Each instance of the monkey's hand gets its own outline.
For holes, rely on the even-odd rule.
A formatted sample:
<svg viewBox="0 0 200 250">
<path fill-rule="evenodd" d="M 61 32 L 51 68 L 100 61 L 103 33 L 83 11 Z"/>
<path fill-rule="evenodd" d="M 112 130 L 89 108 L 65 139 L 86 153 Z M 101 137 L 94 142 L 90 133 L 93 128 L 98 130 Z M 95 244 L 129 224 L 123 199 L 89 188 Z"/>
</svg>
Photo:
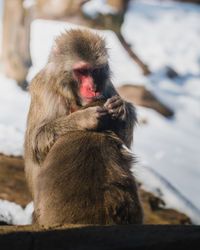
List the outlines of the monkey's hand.
<svg viewBox="0 0 200 250">
<path fill-rule="evenodd" d="M 116 95 L 108 99 L 104 105 L 104 107 L 108 113 L 109 114 L 111 115 L 112 119 L 119 119 L 124 120 L 125 118 L 126 113 L 125 102 L 120 96 Z"/>
<path fill-rule="evenodd" d="M 71 115 L 77 116 L 76 121 L 77 121 L 78 129 L 85 130 L 96 130 L 99 125 L 100 121 L 102 117 L 108 114 L 107 110 L 105 108 L 98 106 L 94 106 L 96 107 L 89 107 L 84 110 L 75 112 Z"/>
</svg>

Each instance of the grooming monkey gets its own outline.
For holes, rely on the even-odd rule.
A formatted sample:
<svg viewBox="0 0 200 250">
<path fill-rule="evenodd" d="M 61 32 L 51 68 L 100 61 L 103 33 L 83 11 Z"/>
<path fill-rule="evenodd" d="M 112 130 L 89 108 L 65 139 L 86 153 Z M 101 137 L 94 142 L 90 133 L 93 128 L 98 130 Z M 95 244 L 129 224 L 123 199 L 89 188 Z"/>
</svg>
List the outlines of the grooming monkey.
<svg viewBox="0 0 200 250">
<path fill-rule="evenodd" d="M 35 208 L 34 214 L 37 224 L 48 225 L 64 223 L 97 224 L 119 224 L 142 223 L 142 211 L 138 196 L 135 182 L 130 172 L 131 157 L 121 145 L 125 144 L 129 148 L 132 141 L 133 128 L 136 121 L 135 111 L 133 105 L 121 99 L 111 83 L 107 52 L 104 40 L 97 35 L 87 30 L 72 30 L 57 38 L 53 47 L 47 64 L 43 70 L 37 74 L 30 85 L 31 103 L 28 117 L 24 151 L 25 157 L 25 169 L 27 181 L 33 197 Z M 92 106 L 92 102 L 103 99 L 105 104 Z M 88 104 L 85 109 L 80 108 Z M 108 133 L 106 130 L 113 131 Z"/>
</svg>

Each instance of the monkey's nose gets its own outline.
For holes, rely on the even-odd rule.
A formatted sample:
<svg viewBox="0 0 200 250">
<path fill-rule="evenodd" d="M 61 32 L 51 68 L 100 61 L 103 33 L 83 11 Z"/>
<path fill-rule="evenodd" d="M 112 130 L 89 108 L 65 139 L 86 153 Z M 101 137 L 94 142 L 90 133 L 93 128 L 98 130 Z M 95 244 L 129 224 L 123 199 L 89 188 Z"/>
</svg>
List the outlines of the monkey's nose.
<svg viewBox="0 0 200 250">
<path fill-rule="evenodd" d="M 97 92 L 97 87 L 95 86 L 91 86 L 93 87 L 89 87 L 89 90 L 93 92 Z"/>
</svg>

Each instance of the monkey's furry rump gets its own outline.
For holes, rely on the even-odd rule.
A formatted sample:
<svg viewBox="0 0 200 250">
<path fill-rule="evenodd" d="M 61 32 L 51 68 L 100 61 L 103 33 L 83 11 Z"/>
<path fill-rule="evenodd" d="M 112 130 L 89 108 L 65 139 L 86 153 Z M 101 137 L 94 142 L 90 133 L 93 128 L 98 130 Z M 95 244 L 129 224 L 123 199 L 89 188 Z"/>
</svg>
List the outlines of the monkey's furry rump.
<svg viewBox="0 0 200 250">
<path fill-rule="evenodd" d="M 40 173 L 37 179 L 37 192 L 35 198 L 35 209 L 37 213 L 36 223 L 43 225 L 48 225 L 64 223 L 87 224 L 130 224 L 142 222 L 142 211 L 138 197 L 136 184 L 130 170 L 133 159 L 132 155 L 123 148 L 121 140 L 113 133 L 106 133 L 86 131 L 73 131 L 58 139 L 45 160 Z"/>
</svg>

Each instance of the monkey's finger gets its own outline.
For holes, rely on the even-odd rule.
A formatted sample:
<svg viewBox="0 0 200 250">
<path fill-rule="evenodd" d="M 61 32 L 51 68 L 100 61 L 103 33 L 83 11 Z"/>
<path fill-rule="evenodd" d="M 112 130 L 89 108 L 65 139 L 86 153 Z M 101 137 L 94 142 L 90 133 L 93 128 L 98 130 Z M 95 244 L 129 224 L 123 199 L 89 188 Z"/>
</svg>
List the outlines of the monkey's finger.
<svg viewBox="0 0 200 250">
<path fill-rule="evenodd" d="M 114 114 L 118 115 L 119 111 L 119 109 L 110 109 L 109 108 L 108 113 L 112 115 Z"/>
<path fill-rule="evenodd" d="M 103 115 L 108 115 L 108 112 L 106 111 L 104 112 L 98 112 L 98 114 L 102 116 Z"/>
<path fill-rule="evenodd" d="M 118 95 L 116 95 L 108 99 L 110 102 L 113 102 L 119 99 L 120 99 L 122 98 Z"/>
<path fill-rule="evenodd" d="M 102 113 L 97 113 L 97 119 L 100 119 L 108 115 L 108 113 L 106 112 L 100 112 Z"/>
<path fill-rule="evenodd" d="M 100 118 L 104 116 L 108 115 L 108 111 L 105 109 L 101 107 L 97 107 L 97 118 Z"/>
<path fill-rule="evenodd" d="M 97 119 L 101 119 L 103 117 L 107 116 L 107 113 L 100 113 L 97 115 Z"/>
<path fill-rule="evenodd" d="M 97 112 L 101 113 L 105 113 L 103 112 L 108 113 L 107 109 L 106 109 L 103 107 L 97 107 Z"/>
<path fill-rule="evenodd" d="M 106 107 L 110 104 L 114 102 L 119 99 L 122 99 L 120 97 L 116 95 L 117 96 L 114 96 L 110 98 L 105 102 L 104 106 L 106 106 Z"/>
<path fill-rule="evenodd" d="M 113 116 L 118 117 L 119 117 L 124 114 L 124 109 L 120 106 L 119 108 L 113 109 L 108 110 L 108 113 Z"/>
<path fill-rule="evenodd" d="M 119 97 L 120 98 L 116 98 L 112 100 L 108 100 L 104 105 L 105 108 L 108 109 L 112 109 L 123 105 L 124 101 Z"/>
<path fill-rule="evenodd" d="M 111 104 L 108 105 L 108 109 L 115 109 L 119 107 L 122 107 L 123 105 L 123 101 L 120 99 L 116 100 L 116 101 L 111 103 Z"/>
</svg>

